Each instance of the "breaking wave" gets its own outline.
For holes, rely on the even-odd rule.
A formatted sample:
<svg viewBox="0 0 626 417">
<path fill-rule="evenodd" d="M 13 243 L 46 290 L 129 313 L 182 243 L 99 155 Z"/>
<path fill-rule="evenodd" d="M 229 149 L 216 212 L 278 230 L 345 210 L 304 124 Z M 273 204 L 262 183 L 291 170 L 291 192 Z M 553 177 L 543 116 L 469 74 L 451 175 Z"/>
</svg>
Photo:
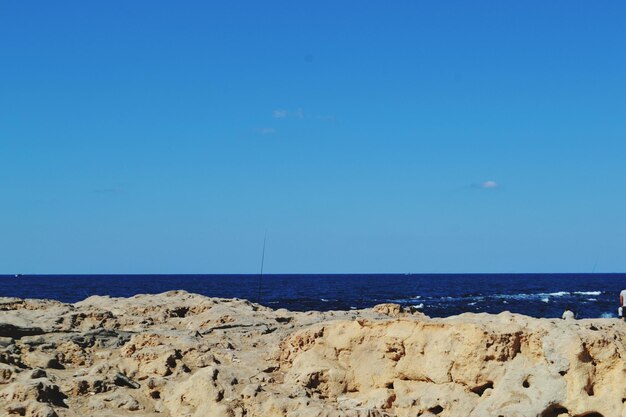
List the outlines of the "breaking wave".
<svg viewBox="0 0 626 417">
<path fill-rule="evenodd" d="M 602 291 L 558 291 L 556 292 L 522 293 L 510 294 L 472 294 L 457 296 L 427 297 L 417 296 L 409 298 L 391 299 L 386 301 L 404 304 L 410 303 L 417 299 L 422 299 L 431 302 L 464 302 L 467 304 L 490 300 L 535 300 L 545 302 L 549 302 L 551 298 L 559 298 L 570 297 L 578 299 L 583 299 L 589 301 L 594 300 L 583 296 L 598 296 L 602 294 Z"/>
</svg>

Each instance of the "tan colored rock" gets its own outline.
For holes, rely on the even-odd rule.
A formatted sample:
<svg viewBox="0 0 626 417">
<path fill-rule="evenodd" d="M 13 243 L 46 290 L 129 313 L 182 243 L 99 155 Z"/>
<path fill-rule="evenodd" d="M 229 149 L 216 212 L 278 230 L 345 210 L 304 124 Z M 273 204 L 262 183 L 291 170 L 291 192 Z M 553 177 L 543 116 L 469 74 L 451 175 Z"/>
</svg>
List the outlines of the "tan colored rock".
<svg viewBox="0 0 626 417">
<path fill-rule="evenodd" d="M 34 351 L 32 352 L 28 352 L 22 355 L 21 359 L 24 364 L 31 368 L 52 369 L 62 369 L 63 367 L 59 360 L 59 355 L 55 352 L 50 352 Z"/>
<path fill-rule="evenodd" d="M 243 300 L 216 299 L 179 291 L 155 295 L 140 295 L 129 298 L 91 297 L 77 304 L 0 298 L 0 323 L 13 332 L 17 329 L 24 335 L 0 341 L 0 413 L 44 417 L 105 416 L 178 417 L 223 416 L 244 417 L 499 417 L 626 417 L 626 348 L 626 324 L 617 320 L 558 320 L 538 319 L 512 314 L 468 314 L 442 319 L 431 319 L 416 311 L 396 304 L 382 304 L 366 310 L 303 313 L 269 309 Z"/>
<path fill-rule="evenodd" d="M 131 395 L 127 393 L 116 391 L 116 392 L 99 395 L 91 397 L 88 401 L 89 409 L 92 410 L 101 410 L 105 409 L 135 411 L 142 409 L 142 407 L 138 401 Z"/>
<path fill-rule="evenodd" d="M 288 371 L 285 379 L 308 389 L 311 394 L 319 393 L 329 400 L 348 394 L 362 403 L 378 409 L 392 408 L 397 416 L 422 415 L 429 412 L 441 416 L 488 416 L 492 415 L 527 416 L 551 415 L 551 411 L 576 415 L 594 412 L 604 415 L 622 416 L 625 377 L 622 346 L 609 340 L 622 340 L 624 328 L 620 323 L 611 323 L 602 331 L 588 331 L 580 325 L 557 321 L 532 319 L 522 316 L 508 317 L 482 315 L 480 321 L 476 315 L 442 320 L 418 321 L 405 319 L 364 323 L 346 322 L 327 324 L 317 330 L 307 329 L 293 335 L 285 340 L 284 368 Z M 389 404 L 383 403 L 391 387 L 396 397 L 389 396 Z"/>
<path fill-rule="evenodd" d="M 15 415 L 27 417 L 58 417 L 58 415 L 52 407 L 46 404 L 31 400 L 23 402 L 15 403 L 10 404 L 6 409 L 9 415 Z"/>
<path fill-rule="evenodd" d="M 17 383 L 11 383 L 0 391 L 0 405 L 3 401 L 5 404 L 20 403 L 29 401 L 33 401 L 61 407 L 65 406 L 65 399 L 68 397 L 60 390 L 59 386 L 55 384 L 46 378 L 39 378 L 37 379 L 30 379 Z"/>
<path fill-rule="evenodd" d="M 392 317 L 397 317 L 404 312 L 403 308 L 399 304 L 389 303 L 379 304 L 373 307 L 373 311 L 382 314 Z"/>
<path fill-rule="evenodd" d="M 164 404 L 172 415 L 186 415 L 196 417 L 219 417 L 226 416 L 232 413 L 232 407 L 224 401 L 225 388 L 218 380 L 219 370 L 213 366 L 199 370 L 188 379 L 176 385 L 168 388 L 164 395 Z"/>
<path fill-rule="evenodd" d="M 65 391 L 70 396 L 91 395 L 106 392 L 112 389 L 112 382 L 97 376 L 85 376 L 83 377 L 79 377 L 72 379 L 69 387 Z"/>
<path fill-rule="evenodd" d="M 68 341 L 60 344 L 56 348 L 57 356 L 60 363 L 64 365 L 70 365 L 76 367 L 82 367 L 90 365 L 90 359 L 88 353 L 82 348 L 72 341 Z"/>
<path fill-rule="evenodd" d="M 12 377 L 15 372 L 15 368 L 14 367 L 7 364 L 1 363 L 0 364 L 0 384 L 5 384 L 11 381 Z"/>
</svg>

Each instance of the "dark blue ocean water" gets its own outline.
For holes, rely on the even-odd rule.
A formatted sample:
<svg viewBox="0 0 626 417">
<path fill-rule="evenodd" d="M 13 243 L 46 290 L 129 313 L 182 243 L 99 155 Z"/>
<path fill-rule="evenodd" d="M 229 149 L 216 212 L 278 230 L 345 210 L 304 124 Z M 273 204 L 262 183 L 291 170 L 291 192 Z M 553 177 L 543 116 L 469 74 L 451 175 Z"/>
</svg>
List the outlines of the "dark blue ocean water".
<svg viewBox="0 0 626 417">
<path fill-rule="evenodd" d="M 274 308 L 285 308 L 293 310 L 343 310 L 368 307 L 385 302 L 393 302 L 408 306 L 415 306 L 426 314 L 435 317 L 447 316 L 467 312 L 481 312 L 498 313 L 506 310 L 537 317 L 559 317 L 568 305 L 581 317 L 616 317 L 619 291 L 626 288 L 626 274 L 374 274 L 355 275 L 264 275 L 260 281 L 259 275 L 92 275 L 0 276 L 0 296 L 11 296 L 25 298 L 49 298 L 73 303 L 92 295 L 130 296 L 143 293 L 158 293 L 170 290 L 179 289 L 214 297 L 250 299 Z"/>
</svg>

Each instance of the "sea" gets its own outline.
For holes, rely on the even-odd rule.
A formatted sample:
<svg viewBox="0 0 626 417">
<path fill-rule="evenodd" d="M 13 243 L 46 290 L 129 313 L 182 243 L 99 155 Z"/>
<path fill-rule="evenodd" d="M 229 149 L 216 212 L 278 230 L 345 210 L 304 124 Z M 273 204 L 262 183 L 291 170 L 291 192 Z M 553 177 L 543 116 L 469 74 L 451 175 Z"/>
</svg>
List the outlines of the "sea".
<svg viewBox="0 0 626 417">
<path fill-rule="evenodd" d="M 212 297 L 246 299 L 274 308 L 284 308 L 296 311 L 316 310 L 320 311 L 362 309 L 382 303 L 394 303 L 413 307 L 431 317 L 442 317 L 469 312 L 499 313 L 506 311 L 537 317 L 560 317 L 565 308 L 569 308 L 580 318 L 617 317 L 620 290 L 626 289 L 626 274 L 594 274 L 326 274 L 204 275 L 0 275 L 0 297 L 44 298 L 73 303 L 94 295 L 106 295 L 114 297 L 128 297 L 138 294 L 151 294 L 174 290 L 183 290 Z"/>
</svg>

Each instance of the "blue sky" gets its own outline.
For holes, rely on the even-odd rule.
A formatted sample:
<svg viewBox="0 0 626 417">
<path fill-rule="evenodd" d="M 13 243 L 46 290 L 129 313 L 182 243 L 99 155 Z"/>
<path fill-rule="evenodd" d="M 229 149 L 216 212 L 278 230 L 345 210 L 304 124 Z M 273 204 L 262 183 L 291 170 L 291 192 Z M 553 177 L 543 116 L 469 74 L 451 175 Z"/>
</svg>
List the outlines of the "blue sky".
<svg viewBox="0 0 626 417">
<path fill-rule="evenodd" d="M 529 2 L 478 1 L 396 2 L 277 1 L 251 2 L 74 1 L 48 2 L 3 1 L 0 12 L 0 273 L 257 273 L 264 232 L 268 233 L 266 272 L 592 272 L 626 271 L 626 47 L 626 3 L 616 1 L 597 3 L 575 1 Z"/>
</svg>

